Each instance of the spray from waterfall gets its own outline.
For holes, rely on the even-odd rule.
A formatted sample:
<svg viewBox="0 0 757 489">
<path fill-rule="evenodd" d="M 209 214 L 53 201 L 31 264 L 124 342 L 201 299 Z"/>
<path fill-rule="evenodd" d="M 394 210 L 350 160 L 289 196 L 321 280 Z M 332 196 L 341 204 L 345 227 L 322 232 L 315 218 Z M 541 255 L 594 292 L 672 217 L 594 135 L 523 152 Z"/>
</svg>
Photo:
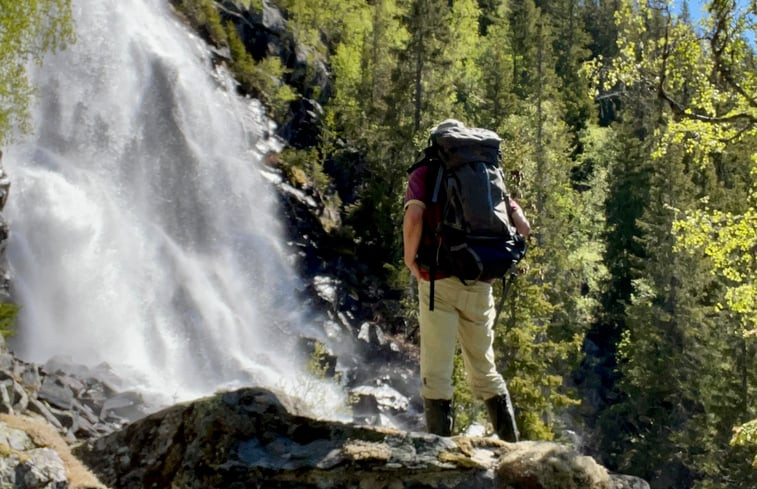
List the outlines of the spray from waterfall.
<svg viewBox="0 0 757 489">
<path fill-rule="evenodd" d="M 212 69 L 208 48 L 175 19 L 164 0 L 73 0 L 78 42 L 65 51 L 51 57 L 33 74 L 41 92 L 32 135 L 8 150 L 4 162 L 13 184 L 6 214 L 12 230 L 8 248 L 14 298 L 21 306 L 17 336 L 11 343 L 18 355 L 38 363 L 60 355 L 87 366 L 105 362 L 136 388 L 183 400 L 235 385 L 298 386 L 304 374 L 292 343 L 298 334 L 317 334 L 307 312 L 296 303 L 298 279 L 292 270 L 292 252 L 284 245 L 278 220 L 275 193 L 261 177 L 261 157 L 278 146 L 268 135 L 272 128 L 255 101 L 237 96 L 230 78 Z"/>
</svg>

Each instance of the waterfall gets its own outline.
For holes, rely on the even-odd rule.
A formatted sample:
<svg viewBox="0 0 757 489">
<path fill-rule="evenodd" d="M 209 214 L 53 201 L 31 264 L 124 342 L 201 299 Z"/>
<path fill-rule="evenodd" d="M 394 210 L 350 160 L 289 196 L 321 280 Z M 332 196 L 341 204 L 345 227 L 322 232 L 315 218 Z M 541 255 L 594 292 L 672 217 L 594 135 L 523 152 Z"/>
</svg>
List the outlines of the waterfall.
<svg viewBox="0 0 757 489">
<path fill-rule="evenodd" d="M 298 280 L 278 222 L 276 195 L 264 178 L 261 157 L 278 146 L 268 135 L 273 130 L 256 101 L 237 96 L 231 78 L 212 68 L 209 48 L 178 21 L 164 0 L 73 0 L 78 41 L 66 50 L 50 57 L 32 73 L 41 93 L 33 115 L 35 132 L 7 150 L 4 164 L 13 184 L 6 213 L 12 232 L 7 251 L 12 275 L 12 293 L 21 310 L 12 347 L 20 357 L 39 363 L 60 356 L 88 366 L 105 362 L 134 388 L 183 401 L 228 386 L 252 384 L 292 389 L 306 381 L 292 341 L 300 333 L 315 333 L 312 317 L 296 303 Z"/>
</svg>

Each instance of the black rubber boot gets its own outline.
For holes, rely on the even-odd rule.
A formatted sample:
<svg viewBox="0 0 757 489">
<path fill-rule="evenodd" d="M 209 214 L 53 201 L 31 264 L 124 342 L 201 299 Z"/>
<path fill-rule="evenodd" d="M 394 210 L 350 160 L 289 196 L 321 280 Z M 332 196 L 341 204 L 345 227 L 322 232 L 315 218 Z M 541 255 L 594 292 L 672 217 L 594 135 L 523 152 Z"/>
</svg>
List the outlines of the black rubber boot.
<svg viewBox="0 0 757 489">
<path fill-rule="evenodd" d="M 437 399 L 424 399 L 424 408 L 427 432 L 442 436 L 450 436 L 452 432 L 453 422 L 452 405 L 451 400 Z"/>
<path fill-rule="evenodd" d="M 518 442 L 519 435 L 515 420 L 514 411 L 509 394 L 505 393 L 488 399 L 485 402 L 486 407 L 495 432 L 501 440 L 509 442 Z"/>
</svg>

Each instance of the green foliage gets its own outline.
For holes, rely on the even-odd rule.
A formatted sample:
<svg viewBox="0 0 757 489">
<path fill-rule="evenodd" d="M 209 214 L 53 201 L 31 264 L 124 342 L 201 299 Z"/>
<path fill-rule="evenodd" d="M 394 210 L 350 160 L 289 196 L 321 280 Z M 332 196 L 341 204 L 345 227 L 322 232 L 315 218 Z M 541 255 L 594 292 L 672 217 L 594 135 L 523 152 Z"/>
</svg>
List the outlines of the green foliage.
<svg viewBox="0 0 757 489">
<path fill-rule="evenodd" d="M 257 62 L 249 53 L 232 22 L 223 22 L 221 14 L 214 0 L 176 0 L 176 7 L 198 31 L 202 33 L 210 43 L 220 48 L 228 47 L 230 58 L 229 68 L 239 83 L 241 92 L 257 97 L 269 111 L 272 119 L 282 121 L 289 112 L 289 104 L 298 98 L 296 91 L 283 81 L 286 70 L 279 57 L 269 56 Z M 253 10 L 262 10 L 262 6 L 255 2 L 240 2 L 240 6 Z"/>
<path fill-rule="evenodd" d="M 451 80 L 455 88 L 454 98 L 455 108 L 455 113 L 476 114 L 482 105 L 483 100 L 481 93 L 482 66 L 476 60 L 480 39 L 478 27 L 480 12 L 477 1 L 472 0 L 454 2 L 451 13 L 453 23 L 452 24 L 450 55 L 452 61 Z"/>
<path fill-rule="evenodd" d="M 190 23 L 198 30 L 207 37 L 212 44 L 218 47 L 225 46 L 227 42 L 226 33 L 222 23 L 221 17 L 213 0 L 179 0 L 176 6 L 179 11 L 186 16 Z"/>
<path fill-rule="evenodd" d="M 566 339 L 550 335 L 550 320 L 558 308 L 549 302 L 547 290 L 552 286 L 537 279 L 543 270 L 535 265 L 543 261 L 543 250 L 530 248 L 528 258 L 530 268 L 526 274 L 519 277 L 511 288 L 499 322 L 495 327 L 495 348 L 498 364 L 507 382 L 516 410 L 516 417 L 523 439 L 537 439 L 550 440 L 555 438 L 558 414 L 567 407 L 575 405 L 578 401 L 565 385 L 562 372 L 569 371 L 566 367 L 579 350 L 582 338 L 580 334 Z"/>
<path fill-rule="evenodd" d="M 507 32 L 512 56 L 512 79 L 514 83 L 514 91 L 520 98 L 526 98 L 536 85 L 537 75 L 531 64 L 538 59 L 537 53 L 536 26 L 540 16 L 533 0 L 527 0 L 520 2 L 508 2 L 508 9 L 507 13 L 510 27 Z"/>
<path fill-rule="evenodd" d="M 753 447 L 757 452 L 757 419 L 740 426 L 735 429 L 730 444 L 736 446 L 748 446 Z M 757 470 L 757 454 L 753 458 L 752 466 Z"/>
<path fill-rule="evenodd" d="M 455 433 L 462 434 L 474 423 L 479 423 L 487 427 L 487 414 L 482 400 L 474 398 L 467 380 L 463 358 L 459 348 L 458 347 L 454 361 L 453 381 L 455 385 L 455 389 L 453 397 L 454 420 L 454 424 L 453 428 Z M 488 425 L 488 433 L 494 432 L 491 425 Z"/>
<path fill-rule="evenodd" d="M 501 18 L 496 18 L 488 29 L 489 35 L 481 40 L 481 47 L 478 51 L 477 62 L 481 71 L 481 96 L 486 103 L 480 103 L 481 108 L 472 114 L 476 125 L 498 129 L 506 115 L 513 113 L 516 109 L 517 96 L 513 92 L 514 81 L 510 67 L 512 63 L 512 53 L 503 48 L 503 40 L 506 39 L 508 27 Z M 504 161 L 512 161 L 507 156 Z"/>
<path fill-rule="evenodd" d="M 555 72 L 561 81 L 561 89 L 565 106 L 564 120 L 569 125 L 572 136 L 572 143 L 576 146 L 580 145 L 580 132 L 586 128 L 594 119 L 594 105 L 590 95 L 590 83 L 588 77 L 582 68 L 583 62 L 590 57 L 589 47 L 590 39 L 584 27 L 583 11 L 579 1 L 574 0 L 562 0 L 546 3 L 544 7 L 549 14 L 552 21 L 553 43 L 553 50 L 556 55 L 554 65 Z M 580 147 L 576 147 L 574 151 L 579 152 Z"/>
<path fill-rule="evenodd" d="M 279 58 L 270 56 L 256 62 L 246 49 L 233 24 L 229 22 L 226 26 L 226 35 L 231 56 L 231 69 L 240 84 L 243 91 L 257 98 L 269 109 L 274 120 L 281 120 L 289 109 L 289 103 L 297 98 L 296 92 L 288 85 L 282 81 L 285 69 Z"/>
<path fill-rule="evenodd" d="M 259 12 L 263 11 L 263 0 L 235 0 L 234 2 L 238 7 L 242 7 L 250 11 Z"/>
<path fill-rule="evenodd" d="M 688 24 L 679 21 L 671 14 L 667 5 L 660 7 L 643 3 L 635 10 L 630 2 L 623 2 L 617 21 L 618 26 L 623 26 L 618 41 L 619 54 L 613 61 L 613 69 L 607 83 L 613 85 L 620 83 L 629 88 L 634 87 L 653 91 L 670 110 L 662 116 L 668 119 L 656 155 L 662 155 L 670 145 L 684 145 L 689 153 L 700 155 L 722 151 L 728 143 L 754 133 L 757 120 L 757 104 L 753 98 L 757 88 L 757 78 L 752 49 L 744 35 L 749 16 L 754 20 L 755 12 L 736 13 L 734 2 L 714 1 L 706 24 L 709 31 L 707 40 L 700 39 Z M 657 26 L 657 30 L 647 29 L 649 25 Z"/>
<path fill-rule="evenodd" d="M 327 359 L 329 355 L 327 348 L 319 340 L 314 342 L 313 350 L 308 363 L 308 371 L 313 374 L 316 378 L 325 379 L 329 370 L 329 367 Z"/>
<path fill-rule="evenodd" d="M 716 0 L 698 29 L 672 12 L 673 1 L 617 2 L 466 0 L 280 0 L 289 28 L 310 60 L 324 60 L 332 75 L 330 93 L 314 93 L 325 110 L 317 146 L 282 152 L 281 165 L 289 181 L 342 212 L 332 231 L 351 243 L 349 252 L 365 258 L 365 266 L 387 278 L 387 287 L 402 290 L 410 325 L 414 320 L 416 296 L 400 258 L 400 228 L 406 171 L 428 138 L 428 129 L 448 116 L 497 131 L 504 138 L 502 160 L 509 187 L 526 211 L 534 230 L 528 255 L 496 328 L 495 354 L 511 391 L 524 438 L 558 439 L 567 411 L 584 416 L 599 459 L 613 469 L 647 476 L 653 487 L 744 488 L 754 486 L 752 423 L 743 426 L 731 440 L 731 429 L 755 419 L 755 302 L 756 173 L 755 52 L 746 34 L 754 23 L 754 6 L 737 11 L 733 2 Z M 279 59 L 252 60 L 230 24 L 221 29 L 204 0 L 191 2 L 209 37 L 229 49 L 242 90 L 262 99 L 281 120 L 295 93 L 279 80 L 286 73 Z M 457 430 L 486 419 L 481 402 L 472 398 L 458 356 L 455 367 Z M 577 404 L 579 393 L 599 403 Z"/>
<path fill-rule="evenodd" d="M 361 23 L 361 17 L 369 12 L 369 8 L 361 0 L 280 0 L 276 3 L 286 10 L 289 16 L 290 27 L 297 41 L 322 55 L 327 53 L 329 49 L 347 38 L 353 26 Z"/>
<path fill-rule="evenodd" d="M 0 335 L 6 338 L 15 334 L 14 324 L 18 313 L 20 309 L 16 304 L 10 303 L 0 304 Z"/>
<path fill-rule="evenodd" d="M 35 91 L 27 77 L 27 61 L 41 62 L 45 52 L 60 50 L 75 39 L 72 21 L 70 0 L 30 0 L 23 2 L 15 0 L 0 0 L 0 145 L 10 142 L 16 131 L 24 132 L 28 131 L 29 108 Z"/>
<path fill-rule="evenodd" d="M 622 3 L 617 15 L 618 53 L 608 74 L 605 90 L 619 90 L 627 112 L 641 117 L 629 117 L 625 125 L 638 138 L 622 176 L 644 167 L 645 183 L 632 185 L 621 176 L 614 198 L 618 198 L 617 231 L 625 230 L 625 241 L 610 241 L 623 266 L 612 271 L 615 278 L 612 307 L 620 337 L 617 356 L 621 399 L 606 411 L 608 423 L 622 419 L 627 427 L 622 436 L 609 440 L 608 449 L 620 457 L 615 461 L 621 470 L 634 470 L 649 479 L 654 487 L 668 487 L 669 481 L 697 481 L 693 487 L 752 487 L 756 474 L 744 464 L 743 451 L 729 447 L 729 428 L 757 416 L 753 401 L 757 379 L 753 339 L 755 266 L 754 171 L 755 118 L 753 49 L 742 38 L 745 20 L 731 2 L 711 2 L 704 40 L 686 23 L 673 16 L 667 3 Z M 636 206 L 628 207 L 630 188 L 637 189 Z M 663 456 L 669 458 L 666 466 L 658 464 Z"/>
<path fill-rule="evenodd" d="M 417 136 L 423 133 L 422 139 L 426 138 L 425 131 L 454 112 L 453 106 L 456 100 L 455 93 L 454 41 L 452 27 L 452 13 L 449 2 L 442 0 L 418 0 L 410 3 L 407 13 L 404 17 L 404 26 L 409 35 L 407 42 L 398 53 L 398 61 L 393 76 L 396 91 L 391 96 L 390 121 L 400 133 L 396 135 L 410 141 Z"/>
<path fill-rule="evenodd" d="M 316 149 L 303 150 L 299 150 L 291 148 L 285 148 L 279 156 L 279 160 L 283 171 L 288 180 L 297 188 L 312 189 L 318 194 L 323 195 L 329 191 L 330 180 L 328 176 L 324 173 L 321 161 L 321 157 Z"/>
<path fill-rule="evenodd" d="M 729 283 L 722 302 L 717 304 L 717 308 L 728 308 L 740 317 L 743 328 L 743 334 L 748 337 L 757 337 L 757 260 L 754 252 L 757 247 L 757 156 L 752 155 L 753 165 L 754 185 L 749 197 L 751 204 L 741 213 L 722 211 L 707 205 L 686 214 L 674 223 L 674 230 L 678 237 L 678 247 L 694 253 L 701 252 L 712 260 L 714 272 L 722 276 Z"/>
</svg>

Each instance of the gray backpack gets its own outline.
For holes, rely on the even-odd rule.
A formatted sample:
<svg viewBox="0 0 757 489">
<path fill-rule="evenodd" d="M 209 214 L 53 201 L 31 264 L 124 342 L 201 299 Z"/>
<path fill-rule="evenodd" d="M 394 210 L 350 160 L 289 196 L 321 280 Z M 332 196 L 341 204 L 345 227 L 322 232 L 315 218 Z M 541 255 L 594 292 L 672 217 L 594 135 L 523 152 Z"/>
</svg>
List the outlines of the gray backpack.
<svg viewBox="0 0 757 489">
<path fill-rule="evenodd" d="M 458 121 L 449 120 L 442 123 L 431 131 L 430 144 L 419 161 L 412 167 L 411 171 L 421 165 L 428 165 L 427 189 L 432 189 L 427 207 L 434 217 L 434 224 L 425 233 L 434 235 L 423 240 L 422 246 L 428 248 L 419 255 L 425 257 L 420 264 L 428 266 L 433 281 L 437 271 L 457 277 L 462 281 L 487 280 L 504 277 L 525 254 L 525 242 L 516 232 L 510 218 L 509 196 L 500 164 L 500 138 L 490 130 L 466 127 Z M 433 309 L 433 291 L 431 305 Z"/>
</svg>

